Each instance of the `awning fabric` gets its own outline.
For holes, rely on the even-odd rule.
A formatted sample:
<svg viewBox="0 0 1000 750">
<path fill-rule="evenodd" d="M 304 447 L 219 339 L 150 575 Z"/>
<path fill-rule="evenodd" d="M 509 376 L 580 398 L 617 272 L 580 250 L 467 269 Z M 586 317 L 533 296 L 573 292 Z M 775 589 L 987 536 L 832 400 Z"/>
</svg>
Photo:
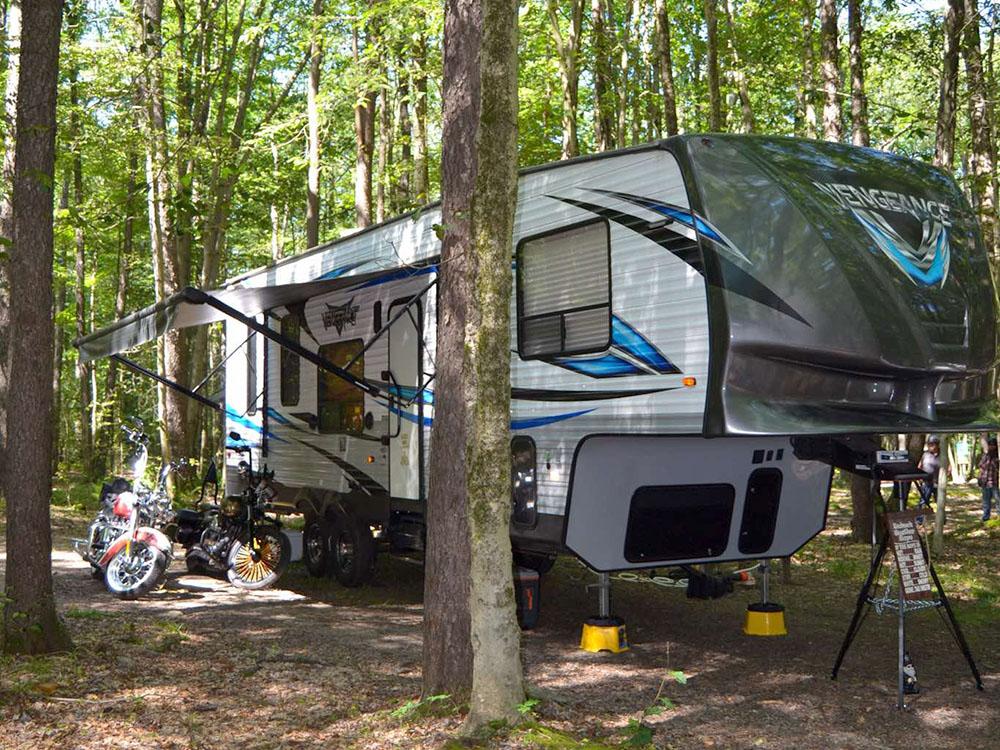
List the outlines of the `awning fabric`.
<svg viewBox="0 0 1000 750">
<path fill-rule="evenodd" d="M 192 287 L 186 288 L 164 300 L 134 313 L 101 330 L 73 342 L 80 351 L 81 362 L 89 362 L 126 351 L 159 337 L 172 330 L 222 321 L 227 318 L 227 313 L 212 306 L 211 301 L 217 301 L 247 316 L 253 316 L 274 308 L 299 302 L 323 293 L 355 285 L 386 274 L 386 270 L 374 273 L 274 286 L 225 288 L 206 292 Z"/>
</svg>

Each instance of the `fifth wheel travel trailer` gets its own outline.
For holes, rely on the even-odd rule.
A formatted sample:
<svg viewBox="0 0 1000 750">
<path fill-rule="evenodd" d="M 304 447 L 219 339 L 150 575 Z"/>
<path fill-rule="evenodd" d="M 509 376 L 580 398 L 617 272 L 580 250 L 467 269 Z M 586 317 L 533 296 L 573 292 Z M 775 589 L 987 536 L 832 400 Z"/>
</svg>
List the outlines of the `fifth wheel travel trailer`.
<svg viewBox="0 0 1000 750">
<path fill-rule="evenodd" d="M 789 138 L 710 135 L 674 137 L 654 144 L 531 168 L 521 172 L 512 250 L 511 369 L 512 543 L 521 559 L 539 561 L 568 550 L 598 571 L 789 556 L 823 529 L 833 464 L 857 466 L 851 440 L 858 434 L 974 430 L 996 425 L 997 301 L 976 217 L 952 178 L 928 165 L 875 150 Z M 177 384 L 171 384 L 226 413 L 226 429 L 253 436 L 253 448 L 276 472 L 282 497 L 307 514 L 306 557 L 319 564 L 329 556 L 344 583 L 361 584 L 370 573 L 376 549 L 418 553 L 423 547 L 428 458 L 434 449 L 436 292 L 442 223 L 439 206 L 431 206 L 232 279 L 216 291 L 187 289 L 77 342 L 85 360 L 121 353 L 176 328 L 224 321 L 226 351 L 224 404 Z"/>
</svg>

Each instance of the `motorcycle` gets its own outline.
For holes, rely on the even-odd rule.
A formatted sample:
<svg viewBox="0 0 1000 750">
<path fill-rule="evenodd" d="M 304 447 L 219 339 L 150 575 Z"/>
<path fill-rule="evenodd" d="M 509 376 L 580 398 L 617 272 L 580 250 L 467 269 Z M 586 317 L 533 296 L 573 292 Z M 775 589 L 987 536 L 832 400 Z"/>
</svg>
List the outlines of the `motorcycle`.
<svg viewBox="0 0 1000 750">
<path fill-rule="evenodd" d="M 289 540 L 281 531 L 280 521 L 267 515 L 275 493 L 270 483 L 275 474 L 265 465 L 262 470 L 254 472 L 251 451 L 237 431 L 228 435 L 233 442 L 227 448 L 248 458 L 239 462 L 239 474 L 244 482 L 244 490 L 238 497 L 225 500 L 221 505 L 199 503 L 199 509 L 181 509 L 177 511 L 177 542 L 186 548 L 185 561 L 190 573 L 225 573 L 230 583 L 239 588 L 255 590 L 269 587 L 279 579 L 289 564 L 291 553 Z M 208 468 L 211 475 L 215 465 Z"/>
<path fill-rule="evenodd" d="M 74 547 L 84 560 L 90 563 L 94 578 L 103 578 L 109 591 L 122 599 L 138 598 L 160 587 L 164 581 L 172 556 L 172 541 L 159 527 L 168 527 L 172 524 L 174 515 L 166 490 L 167 476 L 180 465 L 171 463 L 161 468 L 156 487 L 152 490 L 143 486 L 142 479 L 148 460 L 148 437 L 142 430 L 142 422 L 136 418 L 133 426 L 122 425 L 122 430 L 133 448 L 126 462 L 133 478 L 132 484 L 120 476 L 102 488 L 101 505 L 85 539 L 73 539 Z"/>
</svg>

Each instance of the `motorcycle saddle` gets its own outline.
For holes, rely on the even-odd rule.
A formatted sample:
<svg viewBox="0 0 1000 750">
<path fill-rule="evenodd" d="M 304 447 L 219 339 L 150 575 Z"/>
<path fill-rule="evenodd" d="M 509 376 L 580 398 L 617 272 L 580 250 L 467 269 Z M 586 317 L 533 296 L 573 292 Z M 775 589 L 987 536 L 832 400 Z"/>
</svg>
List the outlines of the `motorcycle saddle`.
<svg viewBox="0 0 1000 750">
<path fill-rule="evenodd" d="M 178 524 L 195 524 L 200 523 L 202 517 L 202 513 L 198 511 L 189 509 L 179 509 L 176 513 L 176 517 Z"/>
</svg>

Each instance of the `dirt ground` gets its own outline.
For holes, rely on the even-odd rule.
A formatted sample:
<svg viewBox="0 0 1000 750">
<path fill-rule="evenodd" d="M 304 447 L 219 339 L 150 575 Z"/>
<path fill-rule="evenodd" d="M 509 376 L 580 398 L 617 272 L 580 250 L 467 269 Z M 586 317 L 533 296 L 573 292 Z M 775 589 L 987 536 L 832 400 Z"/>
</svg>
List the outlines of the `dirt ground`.
<svg viewBox="0 0 1000 750">
<path fill-rule="evenodd" d="M 564 559 L 543 579 L 541 624 L 523 637 L 524 666 L 532 695 L 523 727 L 498 732 L 486 745 L 507 748 L 593 748 L 651 745 L 660 748 L 976 748 L 993 746 L 1000 735 L 1000 588 L 997 577 L 1000 528 L 980 525 L 971 491 L 950 512 L 947 551 L 937 562 L 984 678 L 985 691 L 975 691 L 968 667 L 937 614 L 928 611 L 910 616 L 910 648 L 922 690 L 904 713 L 895 710 L 895 620 L 893 615 L 869 616 L 836 681 L 829 674 L 867 567 L 867 547 L 847 544 L 842 492 L 833 508 L 827 530 L 794 558 L 791 584 L 774 583 L 774 599 L 787 605 L 788 637 L 751 638 L 740 632 L 746 604 L 758 596 L 752 587 L 714 601 L 688 601 L 684 589 L 621 581 L 615 583 L 615 611 L 626 620 L 632 649 L 622 655 L 588 654 L 577 649 L 581 624 L 594 607 L 593 575 L 572 559 Z M 42 658 L 0 660 L 0 748 L 245 748 L 434 748 L 446 745 L 461 723 L 461 709 L 447 697 L 420 702 L 422 568 L 404 560 L 382 558 L 374 585 L 351 592 L 328 580 L 312 579 L 296 564 L 272 591 L 243 593 L 216 579 L 188 575 L 175 565 L 165 589 L 138 603 L 112 599 L 70 550 L 68 538 L 85 529 L 85 516 L 57 510 L 53 559 L 57 598 L 76 645 L 74 653 Z"/>
</svg>

